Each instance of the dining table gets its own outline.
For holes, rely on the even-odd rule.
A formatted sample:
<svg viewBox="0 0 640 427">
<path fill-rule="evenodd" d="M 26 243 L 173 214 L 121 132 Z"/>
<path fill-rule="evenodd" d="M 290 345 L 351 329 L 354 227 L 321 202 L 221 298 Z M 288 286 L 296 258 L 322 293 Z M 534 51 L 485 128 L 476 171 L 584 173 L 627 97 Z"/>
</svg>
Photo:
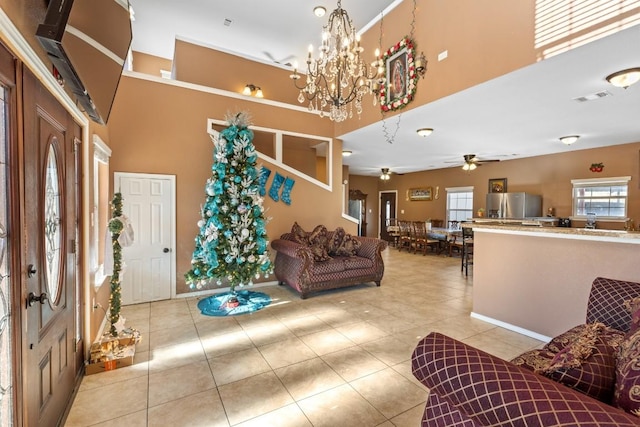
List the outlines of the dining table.
<svg viewBox="0 0 640 427">
<path fill-rule="evenodd" d="M 444 251 L 448 250 L 450 242 L 455 241 L 459 236 L 461 239 L 462 233 L 462 229 L 459 227 L 451 227 L 447 228 L 443 227 L 433 227 L 427 231 L 428 238 L 441 241 L 437 253 L 440 254 Z"/>
</svg>

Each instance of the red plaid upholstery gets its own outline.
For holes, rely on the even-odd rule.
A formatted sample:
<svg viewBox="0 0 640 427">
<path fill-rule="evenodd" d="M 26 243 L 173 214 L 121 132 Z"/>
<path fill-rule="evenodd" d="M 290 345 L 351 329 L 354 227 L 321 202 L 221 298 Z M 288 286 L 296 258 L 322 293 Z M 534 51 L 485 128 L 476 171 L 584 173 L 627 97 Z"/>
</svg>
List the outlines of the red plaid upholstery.
<svg viewBox="0 0 640 427">
<path fill-rule="evenodd" d="M 606 325 L 624 332 L 628 332 L 631 320 L 631 314 L 625 307 L 624 303 L 636 297 L 640 296 L 640 284 L 631 282 L 598 277 L 593 282 L 587 308 L 586 322 L 591 323 L 600 322 Z"/>
<path fill-rule="evenodd" d="M 413 353 L 412 362 L 413 374 L 439 398 L 428 401 L 422 426 L 467 426 L 471 425 L 488 426 L 521 426 L 525 427 L 546 426 L 606 426 L 611 427 L 638 426 L 638 418 L 539 375 L 439 333 L 431 333 L 420 341 Z M 445 424 L 443 410 L 431 408 L 430 403 L 438 403 L 441 408 L 444 400 L 458 412 L 459 422 L 451 417 L 451 424 Z M 431 418 L 435 413 L 440 413 L 439 418 Z"/>
<path fill-rule="evenodd" d="M 375 282 L 379 287 L 384 273 L 384 263 L 380 254 L 387 246 L 385 241 L 375 238 L 352 236 L 361 243 L 355 257 L 337 257 L 324 261 L 314 261 L 314 257 L 309 248 L 302 244 L 293 241 L 295 237 L 292 233 L 286 233 L 271 243 L 272 248 L 277 252 L 274 263 L 274 272 L 276 277 L 281 284 L 287 284 L 298 291 L 302 298 L 313 292 L 371 282 Z M 331 241 L 334 232 L 329 232 L 327 238 Z"/>
<path fill-rule="evenodd" d="M 577 327 L 551 341 L 544 349 L 526 353 L 516 360 L 528 369 L 510 363 L 438 333 L 432 333 L 419 342 L 413 354 L 412 363 L 414 376 L 431 390 L 422 422 L 422 426 L 605 426 L 640 426 L 639 418 L 533 372 L 553 355 L 564 348 L 581 327 Z M 598 277 L 594 281 L 589 299 L 586 319 L 588 323 L 600 322 L 611 328 L 625 332 L 629 330 L 631 316 L 624 303 L 640 295 L 640 283 L 628 282 Z M 600 369 L 605 365 L 610 365 L 611 354 L 596 345 L 595 354 L 602 357 L 588 373 L 572 372 L 573 378 L 582 381 L 589 375 L 596 379 L 609 375 L 610 368 Z M 608 401 L 609 386 L 602 384 L 599 389 L 581 389 L 589 393 L 594 392 Z M 614 348 L 619 337 L 615 332 L 607 329 L 603 337 Z"/>
</svg>

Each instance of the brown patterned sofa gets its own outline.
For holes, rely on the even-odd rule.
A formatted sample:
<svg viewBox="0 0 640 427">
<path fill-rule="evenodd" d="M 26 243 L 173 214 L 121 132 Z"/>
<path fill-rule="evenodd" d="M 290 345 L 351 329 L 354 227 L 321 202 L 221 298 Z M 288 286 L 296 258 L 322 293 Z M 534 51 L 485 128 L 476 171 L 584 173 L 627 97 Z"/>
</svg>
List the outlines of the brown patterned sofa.
<svg viewBox="0 0 640 427">
<path fill-rule="evenodd" d="M 576 385 L 569 386 L 549 378 L 548 372 L 534 371 L 530 365 L 518 366 L 438 333 L 431 333 L 420 341 L 413 353 L 412 366 L 414 376 L 430 390 L 422 422 L 423 426 L 616 426 L 640 426 L 640 420 L 640 352 L 640 329 L 633 331 L 640 326 L 640 283 L 622 281 L 596 277 L 593 283 L 588 303 L 586 323 L 583 328 L 606 330 L 609 335 L 618 333 L 623 337 L 615 341 L 620 345 L 612 349 L 613 356 L 605 354 L 599 346 L 593 345 L 589 357 L 583 360 L 578 368 L 566 368 L 556 371 L 567 375 L 588 365 L 593 358 L 613 357 L 614 368 L 603 368 L 601 360 L 592 372 L 575 375 L 578 380 L 605 380 L 609 375 L 607 394 L 600 390 L 601 401 L 584 393 L 592 391 Z M 573 335 L 579 326 L 551 341 L 545 348 L 533 351 L 556 358 L 563 352 L 553 353 L 547 346 L 564 341 L 560 338 Z M 626 407 L 628 413 L 614 406 L 622 407 L 625 394 L 631 398 L 632 408 Z M 570 346 L 576 347 L 579 340 L 566 339 Z M 630 358 L 626 365 L 621 361 Z M 624 381 L 636 381 L 630 384 Z"/>
<path fill-rule="evenodd" d="M 351 286 L 362 283 L 373 282 L 380 286 L 384 271 L 384 263 L 380 254 L 387 246 L 386 242 L 376 238 L 353 236 L 347 235 L 356 248 L 352 256 L 338 255 L 325 256 L 320 260 L 312 247 L 308 244 L 299 242 L 295 232 L 283 234 L 280 238 L 271 242 L 271 246 L 276 252 L 274 271 L 276 277 L 280 284 L 286 284 L 299 292 L 303 300 L 311 293 L 325 290 Z M 339 228 L 335 231 L 324 231 L 323 238 L 327 239 L 326 245 L 330 245 L 338 237 L 336 233 L 343 229 Z M 322 226 L 318 226 L 313 232 L 306 234 L 313 235 Z M 331 252 L 330 247 L 327 253 Z"/>
</svg>

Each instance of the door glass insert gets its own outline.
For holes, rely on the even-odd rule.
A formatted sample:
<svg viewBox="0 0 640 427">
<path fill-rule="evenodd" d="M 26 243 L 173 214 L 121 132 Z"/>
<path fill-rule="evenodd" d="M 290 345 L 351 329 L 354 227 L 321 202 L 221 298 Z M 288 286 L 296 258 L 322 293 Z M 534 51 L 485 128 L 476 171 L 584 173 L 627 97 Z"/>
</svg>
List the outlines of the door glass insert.
<svg viewBox="0 0 640 427">
<path fill-rule="evenodd" d="M 46 276 L 45 278 L 47 291 L 51 304 L 55 306 L 59 300 L 60 270 L 62 253 L 61 248 L 62 238 L 60 217 L 61 219 L 61 197 L 60 193 L 58 164 L 55 146 L 55 138 L 49 146 L 46 163 L 45 190 L 44 234 L 45 238 L 45 258 Z"/>
<path fill-rule="evenodd" d="M 12 397 L 13 393 L 12 380 L 13 352 L 12 348 L 11 325 L 12 321 L 10 305 L 11 295 L 10 271 L 7 228 L 8 224 L 8 211 L 7 207 L 9 190 L 8 179 L 7 150 L 7 108 L 6 101 L 7 91 L 0 86 L 0 186 L 3 190 L 0 194 L 0 360 L 3 360 L 0 364 L 0 425 L 13 425 L 13 404 Z"/>
</svg>

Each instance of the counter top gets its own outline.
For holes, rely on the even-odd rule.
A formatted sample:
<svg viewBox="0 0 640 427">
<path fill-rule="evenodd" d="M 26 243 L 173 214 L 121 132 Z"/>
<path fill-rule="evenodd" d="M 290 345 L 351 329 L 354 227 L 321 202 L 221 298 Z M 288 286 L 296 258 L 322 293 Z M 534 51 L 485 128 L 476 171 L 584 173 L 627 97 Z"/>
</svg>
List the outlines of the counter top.
<svg viewBox="0 0 640 427">
<path fill-rule="evenodd" d="M 522 234 L 545 237 L 570 238 L 585 240 L 595 240 L 617 242 L 624 242 L 640 244 L 640 231 L 634 231 L 615 230 L 601 229 L 570 228 L 560 227 L 544 227 L 532 225 L 524 225 L 511 222 L 507 223 L 496 220 L 496 222 L 464 223 L 463 227 L 472 227 L 474 231 L 481 231 L 514 234 Z"/>
</svg>

